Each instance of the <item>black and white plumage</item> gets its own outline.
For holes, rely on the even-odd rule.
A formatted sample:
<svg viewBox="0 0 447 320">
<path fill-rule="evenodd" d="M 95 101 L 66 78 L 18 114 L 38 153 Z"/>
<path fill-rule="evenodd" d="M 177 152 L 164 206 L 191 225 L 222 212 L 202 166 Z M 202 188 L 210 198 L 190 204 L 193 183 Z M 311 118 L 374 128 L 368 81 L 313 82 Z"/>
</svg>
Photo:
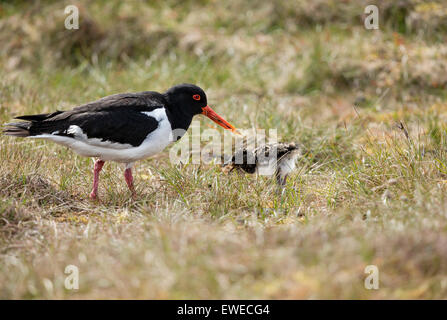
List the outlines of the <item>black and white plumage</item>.
<svg viewBox="0 0 447 320">
<path fill-rule="evenodd" d="M 111 161 L 122 162 L 127 164 L 154 154 L 160 151 L 169 144 L 168 138 L 172 129 L 162 102 L 158 103 L 157 96 L 150 92 L 144 92 L 135 94 L 120 94 L 109 96 L 94 102 L 86 104 L 69 111 L 58 111 L 48 114 L 22 116 L 15 118 L 29 122 L 8 123 L 4 134 L 14 136 L 47 139 L 71 148 L 80 155 L 90 157 L 98 157 L 105 161 Z M 149 98 L 147 103 L 145 98 Z"/>
<path fill-rule="evenodd" d="M 297 143 L 273 143 L 271 144 L 265 144 L 253 149 L 247 147 L 243 147 L 237 150 L 229 161 L 223 165 L 225 172 L 230 172 L 236 169 L 237 170 L 251 174 L 268 175 L 268 176 L 275 175 L 279 187 L 282 188 L 285 186 L 288 175 L 296 168 L 296 161 L 301 154 L 302 148 Z"/>
<path fill-rule="evenodd" d="M 4 134 L 10 136 L 46 139 L 69 147 L 82 156 L 98 158 L 94 172 L 94 185 L 91 197 L 96 199 L 99 172 L 105 161 L 114 161 L 126 164 L 125 178 L 129 188 L 133 192 L 133 180 L 131 172 L 131 168 L 134 162 L 154 155 L 160 152 L 173 142 L 181 138 L 188 128 L 194 115 L 204 114 L 224 128 L 237 132 L 235 128 L 216 113 L 207 104 L 207 98 L 205 93 L 200 87 L 190 84 L 181 84 L 171 88 L 164 93 L 149 91 L 134 93 L 115 94 L 77 107 L 68 111 L 61 111 L 45 114 L 20 116 L 15 118 L 24 121 L 5 124 Z"/>
</svg>

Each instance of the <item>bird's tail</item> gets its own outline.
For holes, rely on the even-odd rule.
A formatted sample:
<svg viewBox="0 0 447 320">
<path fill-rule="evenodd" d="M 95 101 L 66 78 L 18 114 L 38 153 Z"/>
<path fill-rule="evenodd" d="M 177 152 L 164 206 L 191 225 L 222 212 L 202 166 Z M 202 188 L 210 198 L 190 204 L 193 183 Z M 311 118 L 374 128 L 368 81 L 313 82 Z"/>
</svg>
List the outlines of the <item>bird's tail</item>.
<svg viewBox="0 0 447 320">
<path fill-rule="evenodd" d="M 15 123 L 8 123 L 4 125 L 3 134 L 5 135 L 19 137 L 27 137 L 31 135 L 30 132 L 31 123 L 29 122 L 17 122 Z"/>
<path fill-rule="evenodd" d="M 22 122 L 18 122 L 8 123 L 4 124 L 3 134 L 10 136 L 21 137 L 27 137 L 37 135 L 41 133 L 45 133 L 47 130 L 51 130 L 51 123 L 48 124 L 44 121 L 64 112 L 62 111 L 55 111 L 57 112 L 43 114 L 27 115 L 15 117 L 15 119 L 24 120 L 26 121 Z"/>
</svg>

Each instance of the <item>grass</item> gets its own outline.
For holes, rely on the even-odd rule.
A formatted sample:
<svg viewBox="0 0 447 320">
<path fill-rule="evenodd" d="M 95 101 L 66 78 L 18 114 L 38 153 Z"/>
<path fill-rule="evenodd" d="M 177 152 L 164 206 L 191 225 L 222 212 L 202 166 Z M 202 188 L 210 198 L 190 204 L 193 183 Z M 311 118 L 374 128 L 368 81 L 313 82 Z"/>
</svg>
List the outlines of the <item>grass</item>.
<svg viewBox="0 0 447 320">
<path fill-rule="evenodd" d="M 393 6 L 394 1 L 380 1 L 383 17 L 379 31 L 364 30 L 359 17 L 364 10 L 360 1 L 315 1 L 314 7 L 299 1 L 295 7 L 280 1 L 267 1 L 253 6 L 245 2 L 233 0 L 228 2 L 208 1 L 128 2 L 124 4 L 113 1 L 79 1 L 82 32 L 63 30 L 63 7 L 69 2 L 1 3 L 0 19 L 0 123 L 8 122 L 17 115 L 61 110 L 117 92 L 152 90 L 162 91 L 179 82 L 194 82 L 206 90 L 210 105 L 238 128 L 277 129 L 280 140 L 301 142 L 307 151 L 288 181 L 284 195 L 278 198 L 272 178 L 224 174 L 216 164 L 174 165 L 169 162 L 169 151 L 137 163 L 135 180 L 139 198 L 132 200 L 122 177 L 123 166 L 107 162 L 101 176 L 99 204 L 87 200 L 92 178 L 92 161 L 48 142 L 0 137 L 0 299 L 45 299 L 116 298 L 157 299 L 204 298 L 360 299 L 447 298 L 447 198 L 446 113 L 447 108 L 446 45 L 437 40 L 447 35 L 438 2 L 406 1 L 406 10 Z M 72 264 L 79 267 L 79 291 L 64 288 L 65 266 Z M 365 290 L 366 265 L 377 265 L 380 272 L 380 290 Z M 202 130 L 214 126 L 206 119 L 199 120 Z"/>
</svg>

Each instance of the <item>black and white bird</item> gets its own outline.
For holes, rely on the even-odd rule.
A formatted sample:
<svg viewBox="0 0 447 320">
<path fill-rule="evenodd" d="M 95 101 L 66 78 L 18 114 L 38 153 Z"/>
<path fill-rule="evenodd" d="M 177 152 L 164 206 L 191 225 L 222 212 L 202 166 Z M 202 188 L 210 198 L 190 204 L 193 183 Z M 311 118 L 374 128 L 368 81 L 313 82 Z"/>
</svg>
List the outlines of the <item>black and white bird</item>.
<svg viewBox="0 0 447 320">
<path fill-rule="evenodd" d="M 223 170 L 226 172 L 230 172 L 236 169 L 236 170 L 247 173 L 270 176 L 275 175 L 280 190 L 284 189 L 288 175 L 296 168 L 296 161 L 303 151 L 300 145 L 296 143 L 272 143 L 270 144 L 264 144 L 254 149 L 250 149 L 249 147 L 243 147 L 237 150 L 231 158 L 230 160 L 223 164 Z"/>
<path fill-rule="evenodd" d="M 127 164 L 124 174 L 126 182 L 133 195 L 135 195 L 132 173 L 132 167 L 134 162 L 154 155 L 160 152 L 173 142 L 181 138 L 190 125 L 193 117 L 198 114 L 203 114 L 224 128 L 237 133 L 236 129 L 208 106 L 206 93 L 199 87 L 191 84 L 180 84 L 171 88 L 164 93 L 149 91 L 134 93 L 115 94 L 74 108 L 68 111 L 61 111 L 45 114 L 18 116 L 14 119 L 26 120 L 7 124 L 3 134 L 11 136 L 46 139 L 68 147 L 83 156 L 97 158 L 94 165 L 94 174 L 93 187 L 90 197 L 95 200 L 98 196 L 99 174 L 106 160 Z"/>
</svg>

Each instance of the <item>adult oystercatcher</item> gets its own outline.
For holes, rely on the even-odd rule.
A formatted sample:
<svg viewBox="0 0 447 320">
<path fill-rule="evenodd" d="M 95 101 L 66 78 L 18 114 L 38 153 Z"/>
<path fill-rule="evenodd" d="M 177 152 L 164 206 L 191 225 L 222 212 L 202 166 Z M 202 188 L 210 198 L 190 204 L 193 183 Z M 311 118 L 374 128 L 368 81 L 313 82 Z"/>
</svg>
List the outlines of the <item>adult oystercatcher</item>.
<svg viewBox="0 0 447 320">
<path fill-rule="evenodd" d="M 94 165 L 94 174 L 93 187 L 90 197 L 95 200 L 98 195 L 99 174 L 106 161 L 113 161 L 127 164 L 124 172 L 125 180 L 133 196 L 135 195 L 132 173 L 132 166 L 134 162 L 151 156 L 160 152 L 171 143 L 181 138 L 190 125 L 193 117 L 198 114 L 203 114 L 224 128 L 237 132 L 237 130 L 208 106 L 206 94 L 200 87 L 190 84 L 180 84 L 171 88 L 164 93 L 149 91 L 134 93 L 115 94 L 74 108 L 68 111 L 61 111 L 45 114 L 18 116 L 14 118 L 27 121 L 5 124 L 4 134 L 9 136 L 47 139 L 66 146 L 83 156 L 97 158 Z"/>
<path fill-rule="evenodd" d="M 251 174 L 270 175 L 275 174 L 278 185 L 281 191 L 284 187 L 288 176 L 296 167 L 296 161 L 302 152 L 302 148 L 299 144 L 293 143 L 272 143 L 262 145 L 255 149 L 251 149 L 247 147 L 243 147 L 237 150 L 230 160 L 223 164 L 224 171 L 230 172 L 236 169 L 237 170 Z"/>
</svg>

